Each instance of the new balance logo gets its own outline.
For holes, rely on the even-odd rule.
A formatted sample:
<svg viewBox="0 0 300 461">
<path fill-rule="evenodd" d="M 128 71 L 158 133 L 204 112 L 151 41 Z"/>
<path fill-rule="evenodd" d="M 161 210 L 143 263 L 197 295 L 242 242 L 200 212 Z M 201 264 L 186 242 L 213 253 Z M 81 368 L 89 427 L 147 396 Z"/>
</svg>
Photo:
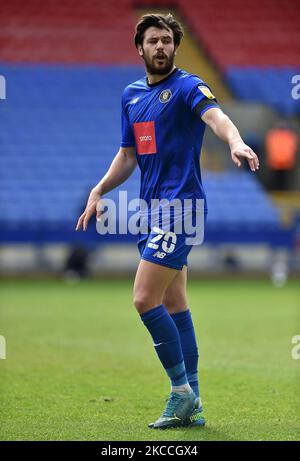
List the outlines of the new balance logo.
<svg viewBox="0 0 300 461">
<path fill-rule="evenodd" d="M 152 256 L 159 258 L 159 259 L 163 259 L 166 255 L 166 254 L 167 253 L 158 251 Z"/>
<path fill-rule="evenodd" d="M 139 99 L 139 97 L 135 97 L 137 98 L 133 98 L 129 103 L 130 104 L 135 104 Z"/>
</svg>

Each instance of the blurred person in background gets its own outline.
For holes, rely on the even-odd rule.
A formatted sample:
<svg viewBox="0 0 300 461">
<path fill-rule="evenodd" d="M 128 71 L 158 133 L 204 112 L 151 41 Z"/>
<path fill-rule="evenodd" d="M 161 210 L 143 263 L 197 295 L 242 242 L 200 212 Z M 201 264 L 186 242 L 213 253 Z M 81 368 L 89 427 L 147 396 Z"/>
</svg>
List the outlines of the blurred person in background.
<svg viewBox="0 0 300 461">
<path fill-rule="evenodd" d="M 293 186 L 293 178 L 296 167 L 297 159 L 298 137 L 294 130 L 290 127 L 286 121 L 280 121 L 276 126 L 268 131 L 265 138 L 266 160 L 270 175 L 269 186 L 270 190 L 290 190 Z"/>
<path fill-rule="evenodd" d="M 72 244 L 69 249 L 64 266 L 63 271 L 63 276 L 67 281 L 72 282 L 77 282 L 89 276 L 89 263 L 90 257 L 94 249 L 94 245 L 77 239 L 73 239 Z M 84 201 L 81 205 L 79 209 L 79 214 L 82 214 L 84 212 L 86 203 L 88 196 L 85 196 Z M 91 217 L 91 224 L 95 225 L 96 221 L 95 217 Z"/>
</svg>

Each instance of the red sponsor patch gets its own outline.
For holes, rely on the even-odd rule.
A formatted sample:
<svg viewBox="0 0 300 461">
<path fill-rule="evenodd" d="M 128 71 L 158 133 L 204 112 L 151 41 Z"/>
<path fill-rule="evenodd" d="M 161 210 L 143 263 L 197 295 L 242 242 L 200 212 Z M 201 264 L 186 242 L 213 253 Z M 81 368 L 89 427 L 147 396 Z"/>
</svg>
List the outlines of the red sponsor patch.
<svg viewBox="0 0 300 461">
<path fill-rule="evenodd" d="M 157 153 L 154 120 L 149 122 L 144 122 L 134 123 L 134 132 L 138 154 L 141 155 L 149 154 L 153 154 Z"/>
</svg>

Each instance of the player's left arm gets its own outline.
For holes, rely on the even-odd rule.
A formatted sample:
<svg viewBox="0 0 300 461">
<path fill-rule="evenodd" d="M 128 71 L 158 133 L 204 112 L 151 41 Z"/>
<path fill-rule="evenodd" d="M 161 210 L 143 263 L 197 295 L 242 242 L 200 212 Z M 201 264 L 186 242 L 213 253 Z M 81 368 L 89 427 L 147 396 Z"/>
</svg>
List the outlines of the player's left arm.
<svg viewBox="0 0 300 461">
<path fill-rule="evenodd" d="M 258 170 L 259 166 L 259 161 L 257 156 L 251 148 L 243 142 L 238 130 L 228 116 L 218 107 L 211 107 L 204 112 L 201 116 L 202 120 L 207 124 L 218 137 L 229 144 L 232 160 L 239 167 L 241 167 L 241 159 L 246 158 L 252 171 Z"/>
</svg>

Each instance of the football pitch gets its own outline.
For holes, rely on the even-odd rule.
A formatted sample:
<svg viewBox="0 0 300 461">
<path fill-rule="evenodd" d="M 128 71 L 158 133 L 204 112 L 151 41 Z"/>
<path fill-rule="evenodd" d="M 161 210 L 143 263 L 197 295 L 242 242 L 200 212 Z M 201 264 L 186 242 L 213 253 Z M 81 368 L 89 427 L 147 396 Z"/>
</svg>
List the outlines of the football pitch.
<svg viewBox="0 0 300 461">
<path fill-rule="evenodd" d="M 72 285 L 61 280 L 1 280 L 0 285 L 0 334 L 6 338 L 6 360 L 0 360 L 1 390 L 0 440 L 26 440 L 175 441 L 230 440 L 300 440 L 300 417 L 299 392 L 300 361 L 292 358 L 292 337 L 300 333 L 299 313 L 300 289 L 296 281 L 290 281 L 282 288 L 274 288 L 268 280 L 189 280 L 189 302 L 195 324 L 200 356 L 199 366 L 201 391 L 207 423 L 205 427 L 153 431 L 146 425 L 159 417 L 165 405 L 165 398 L 169 392 L 169 382 L 158 360 L 149 335 L 132 304 L 132 280 L 88 280 Z"/>
</svg>

